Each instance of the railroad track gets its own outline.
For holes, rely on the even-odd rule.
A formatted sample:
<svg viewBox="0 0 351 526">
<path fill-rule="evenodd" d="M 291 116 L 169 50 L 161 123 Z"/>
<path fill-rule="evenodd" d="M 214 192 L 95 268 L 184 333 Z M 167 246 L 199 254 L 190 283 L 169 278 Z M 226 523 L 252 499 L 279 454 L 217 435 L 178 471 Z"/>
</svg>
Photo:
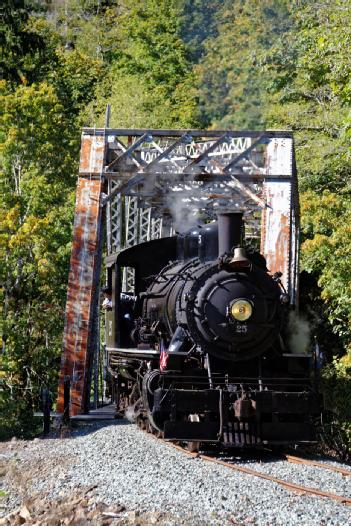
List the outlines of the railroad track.
<svg viewBox="0 0 351 526">
<path fill-rule="evenodd" d="M 351 497 L 343 496 L 318 489 L 300 485 L 270 475 L 238 464 L 227 460 L 222 460 L 218 458 L 200 453 L 190 451 L 182 446 L 172 443 L 152 434 L 153 438 L 169 446 L 180 451 L 186 455 L 223 466 L 231 470 L 251 475 L 256 477 L 274 482 L 295 493 L 317 496 L 327 498 L 338 502 L 351 507 Z M 347 469 L 324 463 L 288 454 L 284 454 L 279 458 L 288 462 L 303 465 L 317 467 L 321 469 L 328 470 L 339 473 L 343 476 L 351 476 L 351 471 Z"/>
<path fill-rule="evenodd" d="M 308 465 L 339 473 L 343 476 L 351 476 L 351 471 L 344 468 L 339 467 L 329 464 L 312 460 L 307 458 L 292 455 L 288 454 L 283 454 L 283 458 L 288 462 L 297 464 Z"/>
</svg>

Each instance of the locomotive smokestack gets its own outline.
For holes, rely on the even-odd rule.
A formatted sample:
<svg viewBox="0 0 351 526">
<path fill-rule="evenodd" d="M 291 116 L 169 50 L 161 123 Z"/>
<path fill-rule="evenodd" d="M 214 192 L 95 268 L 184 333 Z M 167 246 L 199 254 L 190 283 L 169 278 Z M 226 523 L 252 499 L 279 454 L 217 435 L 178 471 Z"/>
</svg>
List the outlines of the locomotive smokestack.
<svg viewBox="0 0 351 526">
<path fill-rule="evenodd" d="M 243 213 L 224 213 L 218 215 L 218 255 L 221 256 L 226 252 L 230 252 L 234 246 L 241 245 L 242 239 L 242 229 L 243 223 L 242 219 Z"/>
</svg>

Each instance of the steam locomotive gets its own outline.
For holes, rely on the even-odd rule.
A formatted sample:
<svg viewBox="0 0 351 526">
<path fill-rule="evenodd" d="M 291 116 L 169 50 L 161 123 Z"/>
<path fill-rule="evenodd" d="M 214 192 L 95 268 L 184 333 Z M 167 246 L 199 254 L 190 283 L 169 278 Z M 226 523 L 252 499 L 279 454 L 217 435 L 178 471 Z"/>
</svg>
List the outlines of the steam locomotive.
<svg viewBox="0 0 351 526">
<path fill-rule="evenodd" d="M 258 252 L 243 245 L 243 214 L 219 214 L 217 221 L 175 236 L 149 241 L 126 249 L 118 254 L 109 256 L 106 261 L 109 288 L 112 294 L 112 308 L 106 314 L 106 333 L 108 369 L 114 381 L 115 401 L 119 412 L 128 411 L 140 426 L 161 434 L 165 439 L 186 442 L 192 450 L 202 442 L 215 442 L 225 446 L 250 446 L 310 442 L 315 439 L 314 421 L 320 410 L 311 375 L 311 359 L 308 354 L 292 354 L 287 333 L 290 299 L 281 282 L 281 272 L 270 276 L 264 257 Z M 125 290 L 123 277 L 129 274 L 133 279 L 133 290 Z"/>
</svg>

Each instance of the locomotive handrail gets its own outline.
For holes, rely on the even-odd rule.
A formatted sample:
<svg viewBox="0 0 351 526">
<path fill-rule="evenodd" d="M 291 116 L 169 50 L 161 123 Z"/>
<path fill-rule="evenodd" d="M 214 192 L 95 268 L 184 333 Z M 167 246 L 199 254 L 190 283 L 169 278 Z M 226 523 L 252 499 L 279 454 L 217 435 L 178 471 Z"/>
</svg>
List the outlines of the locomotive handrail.
<svg viewBox="0 0 351 526">
<path fill-rule="evenodd" d="M 107 353 L 111 354 L 115 353 L 123 357 L 143 359 L 153 358 L 154 357 L 158 357 L 161 351 L 154 349 L 148 349 L 126 348 L 121 348 L 107 347 L 106 349 Z"/>
<path fill-rule="evenodd" d="M 298 379 L 264 379 L 263 384 L 264 390 L 266 389 L 273 390 L 277 392 L 290 392 L 286 390 L 291 388 L 292 392 L 309 392 L 313 391 L 313 387 L 311 383 L 307 378 L 305 381 Z M 185 388 L 188 386 L 196 386 L 204 389 L 208 389 L 208 378 L 188 377 L 173 375 L 161 375 L 161 378 L 168 379 L 172 382 L 173 388 Z M 234 384 L 244 384 L 247 389 L 253 389 L 262 391 L 262 387 L 260 387 L 258 378 L 252 379 L 239 378 L 233 379 L 220 378 L 213 378 L 214 384 L 214 389 L 218 388 L 222 389 Z"/>
</svg>

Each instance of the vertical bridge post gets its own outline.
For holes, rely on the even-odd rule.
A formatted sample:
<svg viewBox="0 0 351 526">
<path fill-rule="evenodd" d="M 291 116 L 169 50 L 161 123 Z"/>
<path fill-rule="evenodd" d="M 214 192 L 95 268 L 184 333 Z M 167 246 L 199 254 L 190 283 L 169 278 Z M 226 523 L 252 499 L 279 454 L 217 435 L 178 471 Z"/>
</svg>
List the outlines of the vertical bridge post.
<svg viewBox="0 0 351 526">
<path fill-rule="evenodd" d="M 265 256 L 270 273 L 281 272 L 283 284 L 290 296 L 292 304 L 297 305 L 298 269 L 299 221 L 299 213 L 298 196 L 294 158 L 293 142 L 292 138 L 272 138 L 266 148 L 266 174 L 271 177 L 263 183 L 263 193 L 267 206 L 262 212 L 261 231 L 261 253 Z"/>
<path fill-rule="evenodd" d="M 45 436 L 49 434 L 50 430 L 50 394 L 49 390 L 45 384 L 42 389 L 42 398 L 43 420 L 43 436 Z"/>
<path fill-rule="evenodd" d="M 64 383 L 65 377 L 69 376 L 71 380 L 70 387 L 70 415 L 72 416 L 89 411 L 91 376 L 94 348 L 96 344 L 96 315 L 99 298 L 99 282 L 102 240 L 101 239 L 101 198 L 103 187 L 102 177 L 106 151 L 106 142 L 104 136 L 97 137 L 92 134 L 82 135 L 82 142 L 79 175 L 76 194 L 75 215 L 66 307 L 62 357 L 57 404 L 57 411 L 62 413 L 64 409 Z"/>
</svg>

